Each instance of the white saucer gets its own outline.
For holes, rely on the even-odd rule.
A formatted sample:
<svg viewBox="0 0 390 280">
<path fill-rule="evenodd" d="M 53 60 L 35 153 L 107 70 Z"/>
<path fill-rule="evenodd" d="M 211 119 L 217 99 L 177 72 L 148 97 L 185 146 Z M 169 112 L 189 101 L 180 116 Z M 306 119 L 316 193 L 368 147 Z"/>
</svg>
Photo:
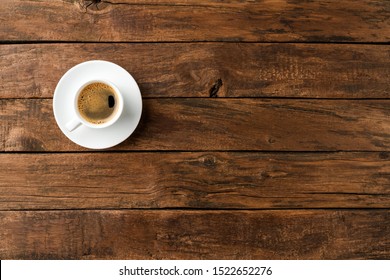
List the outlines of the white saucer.
<svg viewBox="0 0 390 280">
<path fill-rule="evenodd" d="M 58 83 L 54 93 L 53 102 L 53 109 L 55 118 L 58 125 L 62 132 L 73 142 L 81 146 L 92 149 L 105 149 L 117 145 L 129 137 L 136 128 L 141 117 L 142 109 L 142 100 L 139 88 L 133 77 L 123 68 L 113 63 L 99 60 L 93 60 L 76 65 L 65 73 Z M 124 107 L 123 112 L 119 120 L 112 125 L 106 128 L 90 128 L 83 125 L 71 132 L 65 128 L 65 124 L 71 120 L 75 115 L 73 104 L 73 100 L 78 88 L 87 81 L 93 79 L 103 79 L 108 80 L 115 84 L 122 94 L 124 101 Z"/>
</svg>

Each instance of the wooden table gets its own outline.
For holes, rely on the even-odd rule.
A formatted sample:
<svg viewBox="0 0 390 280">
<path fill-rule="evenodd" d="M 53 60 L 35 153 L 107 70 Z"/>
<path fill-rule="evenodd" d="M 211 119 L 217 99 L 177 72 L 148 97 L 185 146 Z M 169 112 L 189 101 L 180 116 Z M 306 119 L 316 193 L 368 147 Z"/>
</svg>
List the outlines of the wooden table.
<svg viewBox="0 0 390 280">
<path fill-rule="evenodd" d="M 390 2 L 386 0 L 298 1 L 293 0 L 231 1 L 209 0 L 115 0 L 96 3 L 68 0 L 1 0 L 0 5 L 0 145 L 0 259 L 390 259 L 390 45 Z M 140 86 L 144 107 L 141 122 L 133 135 L 118 146 L 102 151 L 87 150 L 68 140 L 59 129 L 53 117 L 52 98 L 56 84 L 67 70 L 78 63 L 94 59 L 107 60 L 119 64 L 132 74 Z"/>
</svg>

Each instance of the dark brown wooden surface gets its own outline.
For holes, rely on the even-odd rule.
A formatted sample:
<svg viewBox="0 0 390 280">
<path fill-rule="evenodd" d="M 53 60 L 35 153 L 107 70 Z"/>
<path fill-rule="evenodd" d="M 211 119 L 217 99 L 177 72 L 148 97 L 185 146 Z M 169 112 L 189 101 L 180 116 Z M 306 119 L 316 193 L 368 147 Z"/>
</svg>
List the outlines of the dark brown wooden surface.
<svg viewBox="0 0 390 280">
<path fill-rule="evenodd" d="M 211 0 L 198 1 L 136 0 L 112 0 L 110 4 L 103 3 L 96 8 L 92 6 L 87 10 L 82 0 L 44 0 L 40 1 L 28 0 L 2 0 L 0 6 L 0 40 L 15 41 L 37 40 L 58 41 L 135 41 L 139 42 L 150 41 L 308 41 L 335 42 L 388 42 L 390 38 L 390 5 L 388 0 L 299 1 L 285 0 L 242 1 L 236 0 L 223 2 Z"/>
<path fill-rule="evenodd" d="M 280 44 L 216 43 L 178 43 L 174 44 L 160 43 L 132 44 L 38 44 L 0 45 L 1 58 L 0 63 L 1 70 L 0 98 L 51 98 L 58 81 L 67 70 L 77 64 L 87 60 L 102 59 L 117 63 L 131 73 L 138 82 L 144 98 L 157 97 L 208 97 L 220 78 L 221 85 L 215 95 L 219 97 L 272 97 L 335 98 L 390 98 L 390 47 L 386 45 L 354 45 L 326 44 Z"/>
<path fill-rule="evenodd" d="M 165 99 L 148 99 L 143 101 L 143 115 L 137 131 L 126 141 L 110 150 L 202 150 L 309 151 L 388 151 L 390 147 L 390 100 L 315 100 L 259 99 L 169 98 Z M 0 115 L 3 125 L 0 131 L 1 151 L 71 151 L 86 150 L 70 142 L 57 126 L 53 116 L 51 99 L 3 99 L 0 104 Z"/>
<path fill-rule="evenodd" d="M 0 0 L 0 259 L 390 259 L 390 2 L 385 0 L 339 1 L 251 0 L 209 1 L 182 0 L 114 0 L 87 7 L 81 0 Z M 57 82 L 68 69 L 81 62 L 96 59 L 108 60 L 120 65 L 132 74 L 140 86 L 143 98 L 143 112 L 141 122 L 132 136 L 118 146 L 102 151 L 92 151 L 79 147 L 64 136 L 53 118 L 52 98 Z"/>
<path fill-rule="evenodd" d="M 390 182 L 389 153 L 285 153 L 209 152 L 173 152 L 161 154 L 153 152 L 142 153 L 77 153 L 55 154 L 0 154 L 0 169 L 4 171 L 0 176 L 0 210 L 47 209 L 84 209 L 89 208 L 106 209 L 152 208 L 249 209 L 286 208 L 387 208 L 390 203 L 390 190 L 387 186 Z"/>
<path fill-rule="evenodd" d="M 0 212 L 0 221 L 2 228 L 0 235 L 0 252 L 3 258 L 40 259 L 207 259 L 359 259 L 365 258 L 378 259 L 388 258 L 389 239 L 387 235 L 390 227 L 390 216 L 388 210 L 349 210 L 241 211 L 184 211 L 180 210 L 140 211 L 97 210 L 97 211 L 31 211 L 16 212 L 10 211 Z"/>
</svg>

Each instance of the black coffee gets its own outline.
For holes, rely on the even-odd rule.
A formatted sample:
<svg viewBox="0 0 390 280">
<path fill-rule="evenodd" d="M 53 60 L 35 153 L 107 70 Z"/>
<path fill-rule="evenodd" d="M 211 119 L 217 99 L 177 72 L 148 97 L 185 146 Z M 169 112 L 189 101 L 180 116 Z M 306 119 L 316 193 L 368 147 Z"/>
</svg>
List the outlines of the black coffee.
<svg viewBox="0 0 390 280">
<path fill-rule="evenodd" d="M 88 85 L 84 87 L 79 95 L 77 102 L 78 110 L 81 116 L 88 122 L 95 124 L 102 124 L 107 122 L 114 116 L 117 109 L 116 94 L 114 89 L 110 86 L 104 83 L 100 82 L 96 82 Z"/>
</svg>

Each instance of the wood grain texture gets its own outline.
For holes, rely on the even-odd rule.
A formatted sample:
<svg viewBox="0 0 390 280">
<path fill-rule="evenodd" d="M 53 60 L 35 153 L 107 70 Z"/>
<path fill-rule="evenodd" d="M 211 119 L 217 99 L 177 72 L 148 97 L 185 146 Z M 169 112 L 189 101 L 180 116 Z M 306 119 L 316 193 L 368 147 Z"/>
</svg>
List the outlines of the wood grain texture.
<svg viewBox="0 0 390 280">
<path fill-rule="evenodd" d="M 3 0 L 0 4 L 0 40 L 15 41 L 43 40 L 80 41 L 201 41 L 306 41 L 333 42 L 388 42 L 390 38 L 390 4 L 387 0 L 303 1 L 289 0 L 237 1 L 204 1 L 200 4 L 196 1 L 151 1 L 115 0 L 102 3 L 98 10 L 92 6 L 87 9 L 77 0 L 43 0 L 39 1 Z"/>
<path fill-rule="evenodd" d="M 224 208 L 245 209 L 268 208 L 390 208 L 390 162 L 388 153 L 217 153 L 114 153 L 50 154 L 0 154 L 0 210 L 47 209 L 117 209 L 144 208 L 179 208 L 220 209 Z"/>
<path fill-rule="evenodd" d="M 390 46 L 382 45 L 299 44 L 196 43 L 164 44 L 165 43 L 141 44 L 78 44 L 48 44 L 0 45 L 0 98 L 48 98 L 53 96 L 55 87 L 62 75 L 74 65 L 88 60 L 101 59 L 111 61 L 120 65 L 132 74 L 138 83 L 144 98 L 155 97 L 209 97 L 214 89 L 214 97 L 272 97 L 347 98 L 390 98 Z M 215 87 L 220 79 L 221 85 Z"/>
<path fill-rule="evenodd" d="M 390 100 L 330 100 L 230 99 L 175 98 L 171 99 L 148 99 L 143 101 L 143 113 L 140 124 L 132 136 L 111 150 L 187 150 L 191 151 L 198 150 L 303 151 L 388 151 L 390 146 Z M 0 103 L 0 119 L 2 124 L 0 132 L 0 145 L 2 151 L 76 151 L 85 150 L 67 139 L 56 125 L 52 110 L 52 100 L 22 99 L 2 99 Z"/>
<path fill-rule="evenodd" d="M 389 210 L 354 211 L 340 210 L 304 210 L 300 211 L 114 211 L 86 211 L 0 212 L 0 259 L 6 259 L 386 259 L 390 258 L 390 219 Z"/>
</svg>

